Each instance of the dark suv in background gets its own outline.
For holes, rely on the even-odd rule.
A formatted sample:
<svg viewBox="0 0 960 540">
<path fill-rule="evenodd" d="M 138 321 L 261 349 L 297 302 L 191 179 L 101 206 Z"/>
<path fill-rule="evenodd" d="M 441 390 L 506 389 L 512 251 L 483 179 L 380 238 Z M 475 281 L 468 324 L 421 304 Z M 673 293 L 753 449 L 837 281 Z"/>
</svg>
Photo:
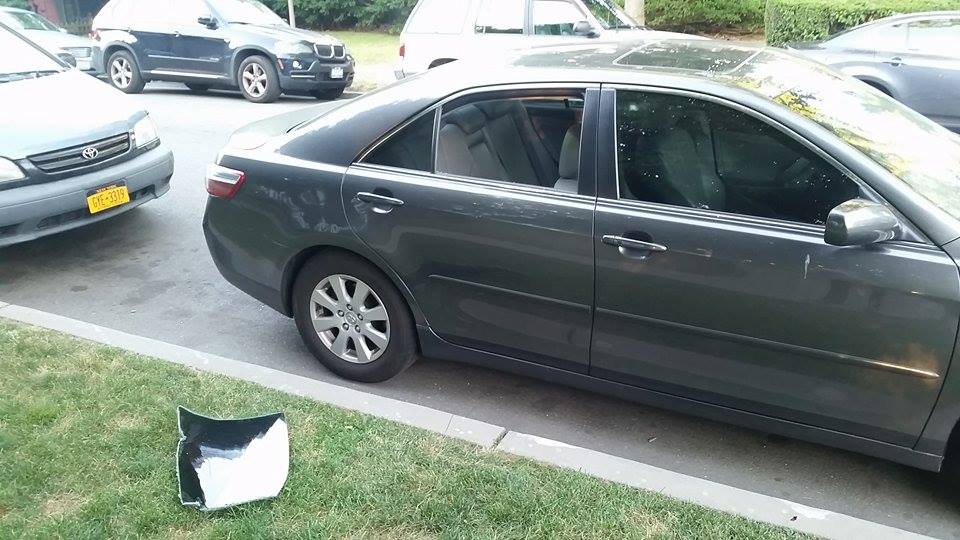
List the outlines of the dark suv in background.
<svg viewBox="0 0 960 540">
<path fill-rule="evenodd" d="M 264 103 L 276 100 L 281 93 L 311 95 L 321 99 L 336 99 L 353 82 L 354 62 L 343 43 L 327 35 L 294 28 L 258 0 L 110 0 L 93 21 L 94 34 L 104 52 L 105 71 L 111 84 L 124 92 L 136 93 L 142 90 L 146 82 L 156 80 L 183 82 L 194 91 L 204 91 L 213 87 L 236 88 L 250 101 Z"/>
</svg>

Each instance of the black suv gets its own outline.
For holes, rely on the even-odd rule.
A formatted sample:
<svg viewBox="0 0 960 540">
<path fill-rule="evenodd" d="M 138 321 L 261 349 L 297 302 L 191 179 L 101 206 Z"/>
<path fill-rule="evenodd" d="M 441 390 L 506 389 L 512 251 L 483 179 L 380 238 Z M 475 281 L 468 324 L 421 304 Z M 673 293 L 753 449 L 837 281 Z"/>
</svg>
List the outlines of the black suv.
<svg viewBox="0 0 960 540">
<path fill-rule="evenodd" d="M 204 91 L 212 87 L 239 88 L 244 97 L 253 102 L 264 103 L 276 100 L 281 93 L 312 95 L 321 99 L 335 99 L 353 82 L 354 62 L 341 42 L 327 35 L 293 28 L 258 0 L 110 0 L 93 21 L 94 34 L 104 52 L 105 70 L 111 84 L 128 94 L 140 92 L 147 81 L 158 80 L 183 82 L 194 91 Z"/>
</svg>

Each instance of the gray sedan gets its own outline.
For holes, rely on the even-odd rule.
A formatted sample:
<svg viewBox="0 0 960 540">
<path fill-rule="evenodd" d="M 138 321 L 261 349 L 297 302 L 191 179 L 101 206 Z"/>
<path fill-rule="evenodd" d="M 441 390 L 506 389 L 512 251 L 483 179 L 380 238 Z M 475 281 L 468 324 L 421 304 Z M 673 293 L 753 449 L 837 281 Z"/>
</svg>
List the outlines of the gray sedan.
<svg viewBox="0 0 960 540">
<path fill-rule="evenodd" d="M 71 34 L 40 15 L 31 11 L 15 8 L 0 6 L 0 22 L 14 29 L 53 54 L 61 55 L 65 53 L 74 59 L 77 68 L 90 74 L 97 74 L 103 71 L 102 53 L 98 45 L 92 39 Z"/>
<path fill-rule="evenodd" d="M 895 16 L 868 23 L 838 34 L 822 42 L 789 44 L 787 47 L 859 79 L 902 102 L 939 123 L 955 131 L 960 131 L 960 12 L 934 12 Z"/>
<path fill-rule="evenodd" d="M 423 356 L 484 365 L 847 448 L 932 470 L 939 469 L 960 414 L 960 370 L 953 369 L 960 311 L 960 139 L 914 111 L 832 70 L 782 51 L 714 42 L 654 39 L 629 43 L 597 43 L 531 52 L 502 65 L 450 64 L 354 100 L 309 108 L 253 124 L 234 136 L 206 176 L 210 196 L 203 224 L 211 254 L 223 275 L 242 290 L 294 319 L 307 347 L 325 366 L 343 377 L 369 382 L 389 379 Z"/>
</svg>

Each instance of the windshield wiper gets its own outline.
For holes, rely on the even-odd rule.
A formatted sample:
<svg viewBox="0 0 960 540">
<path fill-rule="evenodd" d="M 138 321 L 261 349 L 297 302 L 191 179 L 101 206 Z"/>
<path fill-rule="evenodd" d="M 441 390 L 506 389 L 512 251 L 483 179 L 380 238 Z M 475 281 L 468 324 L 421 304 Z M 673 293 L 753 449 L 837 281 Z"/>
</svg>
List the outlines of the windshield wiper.
<svg viewBox="0 0 960 540">
<path fill-rule="evenodd" d="M 60 73 L 60 70 L 36 70 L 32 71 L 15 72 L 0 74 L 0 83 L 29 79 L 39 78 L 45 76 Z"/>
</svg>

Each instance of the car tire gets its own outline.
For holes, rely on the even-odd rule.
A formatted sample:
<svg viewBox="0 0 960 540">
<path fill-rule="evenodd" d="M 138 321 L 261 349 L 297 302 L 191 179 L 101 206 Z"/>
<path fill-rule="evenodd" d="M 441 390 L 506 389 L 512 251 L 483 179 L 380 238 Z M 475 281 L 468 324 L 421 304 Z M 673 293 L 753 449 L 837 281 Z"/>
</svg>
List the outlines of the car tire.
<svg viewBox="0 0 960 540">
<path fill-rule="evenodd" d="M 211 87 L 210 85 L 206 84 L 185 83 L 185 85 L 191 92 L 196 93 L 204 93 L 208 91 Z"/>
<path fill-rule="evenodd" d="M 132 54 L 124 49 L 111 54 L 106 64 L 106 71 L 108 80 L 112 86 L 126 93 L 131 94 L 140 93 L 143 89 L 146 82 L 143 78 L 136 60 Z"/>
<path fill-rule="evenodd" d="M 311 94 L 316 98 L 322 100 L 335 100 L 341 97 L 344 93 L 346 89 L 345 87 L 339 87 L 341 88 L 318 90 L 315 91 Z"/>
<path fill-rule="evenodd" d="M 300 334 L 309 351 L 329 370 L 346 379 L 369 383 L 386 381 L 402 372 L 417 359 L 417 339 L 412 316 L 403 297 L 390 280 L 378 269 L 360 257 L 340 252 L 321 253 L 307 262 L 299 272 L 293 287 L 292 299 L 294 316 Z M 370 291 L 359 299 L 357 294 L 363 294 L 361 287 Z"/>
<path fill-rule="evenodd" d="M 270 103 L 275 101 L 279 98 L 281 91 L 278 74 L 271 61 L 264 56 L 250 56 L 240 64 L 237 74 L 237 82 L 243 96 L 248 100 L 255 103 Z"/>
</svg>

